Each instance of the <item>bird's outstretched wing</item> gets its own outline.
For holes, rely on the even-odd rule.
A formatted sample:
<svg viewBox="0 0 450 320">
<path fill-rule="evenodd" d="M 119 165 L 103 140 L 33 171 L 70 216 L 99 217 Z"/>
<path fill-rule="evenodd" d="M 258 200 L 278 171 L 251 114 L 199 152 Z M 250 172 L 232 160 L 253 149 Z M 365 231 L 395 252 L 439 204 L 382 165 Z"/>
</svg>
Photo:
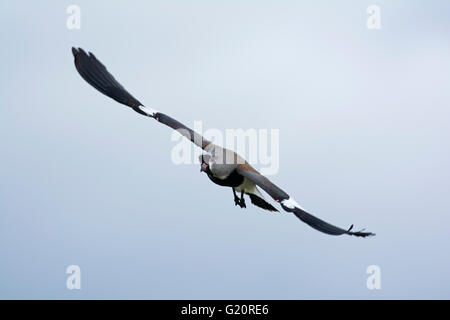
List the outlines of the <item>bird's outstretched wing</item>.
<svg viewBox="0 0 450 320">
<path fill-rule="evenodd" d="M 72 48 L 72 52 L 74 56 L 76 69 L 86 81 L 100 92 L 122 104 L 126 105 L 142 115 L 151 117 L 177 131 L 203 149 L 207 148 L 211 150 L 216 146 L 188 127 L 167 115 L 150 108 L 146 107 L 135 98 L 111 75 L 103 64 L 91 53 L 88 54 L 80 48 Z M 246 164 L 240 164 L 237 169 L 239 174 L 254 182 L 270 195 L 275 201 L 279 202 L 285 211 L 292 212 L 300 219 L 312 227 L 322 232 L 333 235 L 339 235 L 346 234 L 356 236 L 365 237 L 374 235 L 373 233 L 360 231 L 351 232 L 353 225 L 347 230 L 342 229 L 332 225 L 306 212 L 286 193 L 274 184 L 268 179 L 257 172 Z"/>
<path fill-rule="evenodd" d="M 262 188 L 266 192 L 276 201 L 280 203 L 282 207 L 285 211 L 294 213 L 298 218 L 316 230 L 332 235 L 340 235 L 344 234 L 361 237 L 372 236 L 376 234 L 362 231 L 352 231 L 353 225 L 347 230 L 334 226 L 308 213 L 292 198 L 285 192 L 247 164 L 240 164 L 237 169 L 238 173 Z"/>
<path fill-rule="evenodd" d="M 212 147 L 211 142 L 207 140 L 202 136 L 178 121 L 165 114 L 150 108 L 146 107 L 129 93 L 108 71 L 104 65 L 90 52 L 87 54 L 82 48 L 72 48 L 76 69 L 82 77 L 86 81 L 100 92 L 122 104 L 130 107 L 137 112 L 143 115 L 151 117 L 164 124 L 176 130 L 181 134 L 203 149 L 208 146 Z"/>
</svg>

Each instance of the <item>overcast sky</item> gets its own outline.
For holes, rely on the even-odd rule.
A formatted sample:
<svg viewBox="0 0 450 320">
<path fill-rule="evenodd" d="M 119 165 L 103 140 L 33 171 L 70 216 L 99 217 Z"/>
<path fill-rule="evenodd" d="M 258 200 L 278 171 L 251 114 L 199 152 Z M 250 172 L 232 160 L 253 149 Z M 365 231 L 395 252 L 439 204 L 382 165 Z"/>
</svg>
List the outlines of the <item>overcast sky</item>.
<svg viewBox="0 0 450 320">
<path fill-rule="evenodd" d="M 136 298 L 335 299 L 450 298 L 449 250 L 450 168 L 449 123 L 450 109 L 450 2 L 444 1 L 316 1 L 307 3 L 296 1 L 10 1 L 0 2 L 0 137 L 0 298 Z M 103 96 L 85 82 L 75 70 L 70 49 L 73 45 L 93 52 L 129 91 L 145 104 L 166 113 L 190 126 L 200 119 L 205 129 L 279 129 L 280 171 L 269 177 L 296 199 L 303 207 L 321 218 L 342 227 L 367 228 L 378 236 L 367 239 L 328 236 L 311 228 L 289 213 L 270 214 L 248 204 L 245 210 L 235 207 L 231 190 L 212 184 L 196 165 L 175 165 L 171 160 L 171 130 Z M 81 269 L 81 290 L 66 289 L 66 267 L 77 264 Z M 374 3 L 381 9 L 381 30 L 368 30 L 366 8 Z M 73 3 L 81 8 L 81 29 L 68 30 L 66 8 Z M 366 285 L 369 265 L 378 265 L 381 271 L 381 290 L 369 290 Z"/>
</svg>

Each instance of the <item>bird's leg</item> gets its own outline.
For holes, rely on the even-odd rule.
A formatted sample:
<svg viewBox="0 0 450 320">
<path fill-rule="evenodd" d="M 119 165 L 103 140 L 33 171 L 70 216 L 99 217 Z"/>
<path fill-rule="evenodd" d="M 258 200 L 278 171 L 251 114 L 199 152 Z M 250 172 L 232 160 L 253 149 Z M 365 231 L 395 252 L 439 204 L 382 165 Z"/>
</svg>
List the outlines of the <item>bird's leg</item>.
<svg viewBox="0 0 450 320">
<path fill-rule="evenodd" d="M 242 208 L 246 208 L 246 206 L 244 196 L 244 190 L 241 191 L 240 206 Z"/>
<path fill-rule="evenodd" d="M 232 190 L 233 190 L 235 205 L 240 205 L 240 200 L 236 193 L 235 189 L 234 188 L 233 186 Z"/>
</svg>

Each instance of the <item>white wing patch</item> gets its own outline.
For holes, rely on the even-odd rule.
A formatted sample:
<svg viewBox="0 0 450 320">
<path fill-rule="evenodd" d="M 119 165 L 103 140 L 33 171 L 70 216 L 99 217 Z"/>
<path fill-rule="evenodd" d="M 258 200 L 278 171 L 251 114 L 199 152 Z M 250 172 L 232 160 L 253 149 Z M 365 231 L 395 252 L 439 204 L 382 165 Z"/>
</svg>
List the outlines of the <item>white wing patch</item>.
<svg viewBox="0 0 450 320">
<path fill-rule="evenodd" d="M 300 209 L 305 210 L 305 209 L 298 204 L 292 197 L 289 198 L 281 201 L 282 204 L 290 209 L 294 209 L 296 207 Z"/>
<path fill-rule="evenodd" d="M 148 115 L 148 116 L 153 117 L 158 111 L 153 109 L 149 107 L 143 106 L 142 105 L 138 107 L 141 111 Z"/>
</svg>

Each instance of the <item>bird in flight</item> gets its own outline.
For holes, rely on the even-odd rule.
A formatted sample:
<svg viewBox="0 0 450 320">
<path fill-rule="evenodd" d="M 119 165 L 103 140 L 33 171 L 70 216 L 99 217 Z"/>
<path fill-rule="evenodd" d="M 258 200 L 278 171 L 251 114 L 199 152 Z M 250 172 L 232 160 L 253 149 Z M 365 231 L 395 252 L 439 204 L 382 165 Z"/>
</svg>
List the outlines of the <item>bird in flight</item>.
<svg viewBox="0 0 450 320">
<path fill-rule="evenodd" d="M 374 236 L 372 232 L 352 231 L 353 225 L 347 229 L 343 229 L 330 224 L 308 213 L 291 197 L 284 191 L 258 172 L 240 156 L 232 151 L 214 144 L 183 124 L 167 115 L 144 105 L 135 98 L 110 74 L 106 68 L 91 52 L 87 53 L 81 48 L 72 48 L 75 66 L 81 77 L 100 92 L 122 104 L 126 105 L 140 114 L 151 118 L 176 130 L 196 145 L 205 151 L 200 157 L 201 166 L 200 171 L 206 173 L 210 180 L 216 184 L 232 188 L 235 204 L 242 208 L 246 207 L 244 195 L 248 195 L 252 204 L 266 210 L 274 212 L 278 211 L 273 205 L 267 202 L 257 187 L 265 191 L 271 197 L 286 211 L 295 214 L 299 219 L 318 231 L 332 235 L 340 235 L 344 234 L 361 237 Z"/>
</svg>

